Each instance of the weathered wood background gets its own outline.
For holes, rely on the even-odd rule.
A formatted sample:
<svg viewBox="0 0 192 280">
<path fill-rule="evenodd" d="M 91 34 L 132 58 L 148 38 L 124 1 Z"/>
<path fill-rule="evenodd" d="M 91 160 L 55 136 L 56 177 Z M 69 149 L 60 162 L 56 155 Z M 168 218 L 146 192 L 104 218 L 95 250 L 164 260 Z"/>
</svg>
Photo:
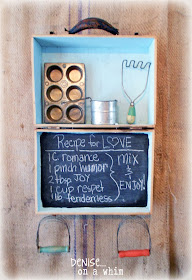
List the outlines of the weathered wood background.
<svg viewBox="0 0 192 280">
<path fill-rule="evenodd" d="M 117 1 L 113 0 L 105 1 L 81 0 L 47 1 L 5 1 L 1 8 L 1 50 L 2 60 L 1 71 L 2 143 L 1 151 L 2 159 L 1 167 L 2 171 L 2 265 L 2 272 L 9 277 L 40 277 L 52 277 L 58 279 L 70 279 L 78 275 L 78 271 L 71 266 L 71 258 L 95 257 L 100 259 L 100 263 L 110 267 L 124 270 L 124 276 L 119 276 L 119 279 L 127 279 L 136 277 L 147 278 L 179 276 L 186 276 L 190 271 L 190 248 L 189 227 L 190 191 L 190 168 L 191 162 L 189 158 L 190 150 L 190 115 L 191 101 L 189 97 L 190 75 L 190 50 L 191 32 L 189 28 L 192 18 L 190 7 L 187 2 L 151 1 Z M 119 259 L 116 250 L 116 233 L 121 217 L 103 216 L 87 216 L 66 217 L 70 227 L 71 235 L 71 254 L 51 255 L 38 254 L 36 250 L 36 232 L 41 216 L 35 214 L 34 187 L 34 138 L 32 92 L 31 51 L 31 36 L 35 34 L 48 34 L 51 30 L 58 34 L 64 34 L 64 26 L 68 29 L 75 25 L 79 20 L 88 17 L 101 17 L 119 29 L 120 35 L 131 35 L 138 31 L 140 35 L 156 35 L 158 40 L 157 117 L 155 148 L 154 197 L 153 214 L 146 219 L 149 225 L 152 239 L 152 249 L 151 256 L 147 258 L 131 258 Z M 133 234 L 135 239 L 133 244 L 126 230 L 120 236 L 122 248 L 145 244 L 145 236 L 134 227 Z M 108 34 L 103 31 L 84 31 L 84 34 Z M 102 269 L 99 267 L 97 279 L 102 279 Z M 92 269 L 88 269 L 88 279 L 92 279 Z M 43 242 L 48 242 L 46 234 L 43 234 Z M 115 276 L 105 276 L 104 280 Z"/>
</svg>

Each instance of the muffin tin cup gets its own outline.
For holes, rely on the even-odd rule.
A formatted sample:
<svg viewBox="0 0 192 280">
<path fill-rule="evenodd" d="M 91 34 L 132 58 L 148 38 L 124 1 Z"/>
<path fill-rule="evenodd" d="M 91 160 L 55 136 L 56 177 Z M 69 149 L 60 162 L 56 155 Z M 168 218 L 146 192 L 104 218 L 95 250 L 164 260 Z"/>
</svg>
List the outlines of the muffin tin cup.
<svg viewBox="0 0 192 280">
<path fill-rule="evenodd" d="M 54 85 L 53 85 L 49 87 L 46 92 L 46 95 L 50 102 L 57 102 L 61 100 L 63 96 L 63 89 L 62 91 L 61 87 Z"/>
<path fill-rule="evenodd" d="M 62 119 L 63 115 L 63 111 L 60 107 L 55 105 L 50 105 L 52 106 L 48 107 L 46 114 L 47 118 L 52 122 L 56 122 L 56 123 Z"/>
<path fill-rule="evenodd" d="M 71 66 L 67 69 L 66 74 L 67 79 L 71 81 L 72 83 L 76 83 L 80 81 L 82 78 L 82 69 L 80 67 L 76 66 L 72 65 L 74 66 Z"/>
<path fill-rule="evenodd" d="M 49 67 L 48 68 L 46 72 L 46 75 L 49 81 L 54 82 L 58 82 L 62 79 L 63 75 L 63 73 L 62 68 L 56 65 L 52 65 Z"/>
<path fill-rule="evenodd" d="M 66 96 L 68 100 L 73 101 L 73 100 L 77 101 L 82 99 L 83 93 L 80 87 L 76 86 L 71 86 L 67 89 L 66 94 Z"/>
<path fill-rule="evenodd" d="M 85 68 L 84 64 L 80 63 L 45 63 L 44 68 L 44 80 L 43 99 L 44 123 L 85 123 Z"/>
<path fill-rule="evenodd" d="M 73 104 L 73 105 L 68 106 L 66 110 L 66 115 L 68 119 L 72 122 L 77 122 L 81 120 L 83 114 L 82 113 L 82 108 L 80 106 L 76 105 Z"/>
</svg>

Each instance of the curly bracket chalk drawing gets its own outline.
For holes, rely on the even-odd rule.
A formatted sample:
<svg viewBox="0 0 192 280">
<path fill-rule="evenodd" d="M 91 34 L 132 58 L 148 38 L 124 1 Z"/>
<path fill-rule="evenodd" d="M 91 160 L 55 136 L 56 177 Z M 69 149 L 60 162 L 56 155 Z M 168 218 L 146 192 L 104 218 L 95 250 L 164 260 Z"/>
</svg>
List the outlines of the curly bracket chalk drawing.
<svg viewBox="0 0 192 280">
<path fill-rule="evenodd" d="M 116 198 L 113 200 L 115 201 L 119 198 L 120 194 L 120 188 L 118 184 L 114 178 L 113 178 L 112 174 L 115 173 L 112 169 L 113 165 L 113 160 L 112 156 L 107 153 L 104 153 L 111 158 L 111 163 L 112 161 L 110 168 L 110 175 L 111 179 L 115 182 L 116 185 L 118 190 L 118 194 Z"/>
</svg>

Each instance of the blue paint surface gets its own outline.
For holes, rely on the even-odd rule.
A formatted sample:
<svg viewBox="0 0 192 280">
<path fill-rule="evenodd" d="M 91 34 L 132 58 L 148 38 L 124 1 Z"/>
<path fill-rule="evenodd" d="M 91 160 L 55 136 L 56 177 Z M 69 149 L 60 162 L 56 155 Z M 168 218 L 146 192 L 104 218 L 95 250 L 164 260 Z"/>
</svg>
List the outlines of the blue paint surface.
<svg viewBox="0 0 192 280">
<path fill-rule="evenodd" d="M 41 67 L 42 55 L 41 51 L 42 51 L 41 47 L 36 40 L 33 40 L 33 48 L 34 52 L 33 63 L 34 67 L 33 71 L 34 75 L 34 83 L 35 97 L 35 101 L 36 113 L 35 111 L 36 119 L 36 123 L 38 124 L 42 123 L 42 119 L 41 100 Z"/>
</svg>

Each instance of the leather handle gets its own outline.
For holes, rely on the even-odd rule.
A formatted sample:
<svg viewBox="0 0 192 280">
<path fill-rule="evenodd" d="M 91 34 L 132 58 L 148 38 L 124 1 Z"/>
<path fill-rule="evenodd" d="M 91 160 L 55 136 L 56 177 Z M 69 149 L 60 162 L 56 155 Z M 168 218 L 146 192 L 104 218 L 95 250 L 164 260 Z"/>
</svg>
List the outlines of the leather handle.
<svg viewBox="0 0 192 280">
<path fill-rule="evenodd" d="M 86 29 L 101 29 L 114 35 L 118 35 L 119 34 L 118 29 L 115 28 L 110 24 L 106 21 L 102 19 L 98 18 L 87 18 L 83 20 L 82 20 L 79 22 L 72 28 L 69 31 L 65 29 L 65 30 L 69 32 L 69 34 L 74 34 Z"/>
</svg>

